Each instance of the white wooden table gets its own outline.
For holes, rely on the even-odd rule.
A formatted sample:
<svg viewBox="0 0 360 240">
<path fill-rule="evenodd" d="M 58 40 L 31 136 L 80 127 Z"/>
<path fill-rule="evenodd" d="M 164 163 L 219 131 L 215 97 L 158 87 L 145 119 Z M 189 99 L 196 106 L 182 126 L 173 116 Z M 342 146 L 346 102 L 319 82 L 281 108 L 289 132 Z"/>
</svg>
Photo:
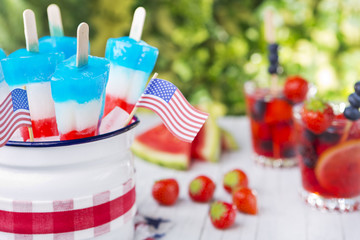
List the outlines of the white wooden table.
<svg viewBox="0 0 360 240">
<path fill-rule="evenodd" d="M 164 239 L 175 240 L 213 240 L 308 240 L 360 240 L 360 212 L 344 214 L 330 213 L 323 213 L 306 206 L 299 196 L 299 190 L 301 189 L 300 172 L 298 168 L 284 169 L 277 169 L 265 168 L 254 164 L 251 158 L 251 145 L 248 119 L 244 117 L 227 117 L 219 121 L 221 126 L 233 132 L 240 146 L 238 151 L 224 154 L 218 164 L 195 161 L 189 171 L 178 171 L 157 166 L 136 158 L 135 163 L 137 173 L 137 203 L 139 212 L 143 215 L 168 219 L 174 222 L 174 226 L 168 233 Z M 192 202 L 188 195 L 188 185 L 191 180 L 200 174 L 204 174 L 210 177 L 216 182 L 217 186 L 214 197 L 216 199 L 231 202 L 231 196 L 222 188 L 222 180 L 224 173 L 235 168 L 239 168 L 245 171 L 249 178 L 250 187 L 256 190 L 258 194 L 259 214 L 255 216 L 244 215 L 238 212 L 234 226 L 226 230 L 218 230 L 213 227 L 208 216 L 209 204 L 201 204 Z M 166 207 L 158 205 L 151 196 L 151 189 L 154 181 L 163 178 L 176 177 L 180 186 L 180 198 L 174 206 Z M 139 133 L 152 126 L 160 120 L 155 117 L 140 115 L 140 126 L 135 130 Z"/>
</svg>

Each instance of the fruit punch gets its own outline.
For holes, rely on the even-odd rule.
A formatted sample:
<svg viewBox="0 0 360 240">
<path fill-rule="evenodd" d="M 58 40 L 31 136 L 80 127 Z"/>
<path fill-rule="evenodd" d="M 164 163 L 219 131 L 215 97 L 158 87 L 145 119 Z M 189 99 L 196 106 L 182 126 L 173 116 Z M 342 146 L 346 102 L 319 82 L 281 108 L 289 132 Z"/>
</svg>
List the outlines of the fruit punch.
<svg viewBox="0 0 360 240">
<path fill-rule="evenodd" d="M 359 202 L 353 199 L 360 197 L 360 120 L 354 121 L 350 121 L 344 118 L 342 113 L 337 115 L 335 110 L 331 121 L 326 125 L 324 130 L 318 131 L 320 125 L 320 120 L 325 118 L 320 114 L 309 124 L 306 119 L 308 113 L 304 111 L 303 107 L 297 106 L 294 111 L 296 135 L 298 140 L 298 156 L 302 179 L 302 184 L 305 191 L 303 196 L 308 203 L 315 206 L 330 210 L 350 211 L 358 208 Z"/>
<path fill-rule="evenodd" d="M 252 82 L 248 82 L 245 86 L 247 113 L 250 120 L 253 149 L 255 153 L 257 161 L 266 165 L 279 166 L 290 166 L 296 164 L 295 157 L 296 153 L 295 152 L 295 134 L 292 116 L 292 104 L 280 92 L 275 94 L 271 93 L 269 89 L 261 88 L 256 88 Z"/>
</svg>

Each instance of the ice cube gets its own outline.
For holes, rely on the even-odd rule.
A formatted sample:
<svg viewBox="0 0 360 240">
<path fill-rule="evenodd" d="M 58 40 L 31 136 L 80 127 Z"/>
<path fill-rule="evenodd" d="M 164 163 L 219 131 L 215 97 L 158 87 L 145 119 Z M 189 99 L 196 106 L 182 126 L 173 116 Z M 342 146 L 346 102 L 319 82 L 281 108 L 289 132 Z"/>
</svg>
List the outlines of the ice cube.
<svg viewBox="0 0 360 240">
<path fill-rule="evenodd" d="M 103 134 L 118 130 L 118 129 L 123 128 L 129 116 L 129 114 L 124 110 L 119 107 L 115 107 L 113 110 L 102 119 L 99 131 L 100 134 Z"/>
</svg>

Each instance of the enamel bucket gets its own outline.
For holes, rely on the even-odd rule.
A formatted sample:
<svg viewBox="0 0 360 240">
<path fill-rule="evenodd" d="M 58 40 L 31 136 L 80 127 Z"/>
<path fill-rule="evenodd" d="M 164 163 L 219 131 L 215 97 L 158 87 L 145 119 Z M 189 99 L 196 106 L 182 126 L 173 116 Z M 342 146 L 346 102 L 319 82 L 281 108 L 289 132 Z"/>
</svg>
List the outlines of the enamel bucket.
<svg viewBox="0 0 360 240">
<path fill-rule="evenodd" d="M 65 141 L 41 142 L 21 142 L 9 141 L 6 146 L 0 148 L 0 240 L 48 240 L 80 240 L 85 239 L 108 240 L 133 239 L 134 229 L 134 216 L 136 211 L 135 198 L 135 186 L 133 157 L 130 148 L 134 138 L 134 128 L 140 121 L 136 121 L 126 127 L 110 133 L 88 138 Z"/>
</svg>

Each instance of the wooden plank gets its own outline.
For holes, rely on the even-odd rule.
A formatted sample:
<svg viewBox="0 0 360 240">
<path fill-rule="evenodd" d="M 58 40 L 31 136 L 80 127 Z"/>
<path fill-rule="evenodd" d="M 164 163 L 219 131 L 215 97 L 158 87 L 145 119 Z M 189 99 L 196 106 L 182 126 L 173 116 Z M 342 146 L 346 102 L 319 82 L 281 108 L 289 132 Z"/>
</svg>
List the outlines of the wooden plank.
<svg viewBox="0 0 360 240">
<path fill-rule="evenodd" d="M 359 240 L 360 238 L 360 213 L 358 212 L 353 212 L 355 213 L 350 213 L 342 214 L 341 217 L 341 224 L 343 229 L 344 239 L 349 240 Z"/>
<path fill-rule="evenodd" d="M 300 172 L 298 168 L 286 169 L 271 169 L 255 165 L 251 158 L 251 145 L 248 121 L 246 118 L 236 118 L 228 117 L 220 120 L 220 124 L 229 130 L 234 129 L 246 129 L 237 132 L 233 132 L 241 147 L 239 151 L 223 155 L 220 163 L 216 164 L 201 162 L 195 162 L 189 171 L 179 171 L 168 169 L 151 164 L 139 159 L 135 160 L 137 172 L 137 201 L 140 213 L 155 217 L 170 218 L 174 223 L 174 228 L 168 232 L 166 239 L 173 240 L 191 239 L 216 240 L 280 240 L 284 239 L 301 240 L 359 240 L 360 232 L 358 226 L 360 222 L 360 213 L 346 214 L 323 213 L 309 208 L 300 198 L 298 192 L 301 188 L 300 179 Z M 231 195 L 226 193 L 222 186 L 222 179 L 225 172 L 235 168 L 241 168 L 246 172 L 249 178 L 250 187 L 258 191 L 259 211 L 258 216 L 249 216 L 241 213 L 237 213 L 236 224 L 228 230 L 218 230 L 213 227 L 208 216 L 209 204 L 200 204 L 192 202 L 188 196 L 187 189 L 189 182 L 198 175 L 205 174 L 212 178 L 216 183 L 215 199 L 231 202 Z M 180 188 L 180 200 L 174 207 L 161 207 L 152 199 L 151 190 L 153 181 L 165 177 L 174 177 L 179 180 Z M 158 123 L 160 119 L 152 115 L 140 115 L 141 125 L 135 130 L 139 133 Z"/>
<path fill-rule="evenodd" d="M 315 209 L 311 209 L 307 209 L 308 213 L 307 226 L 307 240 L 317 240 L 321 239 L 328 240 L 340 240 L 344 239 L 343 232 L 340 215 L 336 213 L 324 213 L 319 211 Z"/>
</svg>

